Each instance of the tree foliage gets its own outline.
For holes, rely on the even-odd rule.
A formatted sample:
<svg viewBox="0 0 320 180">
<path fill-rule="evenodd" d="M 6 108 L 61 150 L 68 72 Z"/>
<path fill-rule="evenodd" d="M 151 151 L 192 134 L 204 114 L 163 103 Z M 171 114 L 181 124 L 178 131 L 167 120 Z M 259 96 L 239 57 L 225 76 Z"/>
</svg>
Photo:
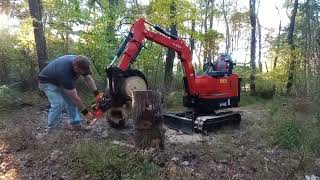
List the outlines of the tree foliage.
<svg viewBox="0 0 320 180">
<path fill-rule="evenodd" d="M 32 52 L 28 48 L 28 46 L 23 46 L 23 41 L 20 40 L 19 37 L 12 35 L 6 30 L 0 30 L 0 67 L 1 65 L 0 72 L 0 82 L 6 83 L 10 83 L 21 80 L 27 80 L 31 78 L 34 74 L 34 67 L 36 63 L 33 59 L 30 58 Z"/>
<path fill-rule="evenodd" d="M 195 4 L 193 4 L 186 0 L 177 0 L 179 1 L 171 0 L 152 0 L 150 3 L 150 9 L 148 15 L 149 19 L 154 23 L 160 24 L 164 27 L 170 27 L 172 23 L 173 24 L 177 24 L 177 29 L 180 35 L 181 34 L 185 34 L 191 31 L 191 29 L 184 23 L 189 22 L 190 24 L 192 20 L 198 20 L 198 12 L 194 5 Z M 171 14 L 174 13 L 170 10 L 170 6 L 173 2 L 174 3 L 176 7 L 176 12 L 174 16 Z"/>
<path fill-rule="evenodd" d="M 101 77 L 104 81 L 105 74 L 104 69 L 112 60 L 119 45 L 123 40 L 125 33 L 128 29 L 127 25 L 119 26 L 119 21 L 123 16 L 128 16 L 134 19 L 143 16 L 152 23 L 160 25 L 168 29 L 175 23 L 179 37 L 184 38 L 185 42 L 190 45 L 194 58 L 193 62 L 197 71 L 202 68 L 203 61 L 212 61 L 217 53 L 225 51 L 223 45 L 226 38 L 226 32 L 217 30 L 217 26 L 225 26 L 222 6 L 224 2 L 230 33 L 230 53 L 241 49 L 249 53 L 249 47 L 238 47 L 244 44 L 250 44 L 250 18 L 249 3 L 244 9 L 236 0 L 198 0 L 194 1 L 180 0 L 176 1 L 170 0 L 151 0 L 149 4 L 142 4 L 138 1 L 110 0 L 106 1 L 98 0 L 43 0 L 43 16 L 42 20 L 48 48 L 49 61 L 63 54 L 81 54 L 86 55 L 94 61 L 95 78 Z M 268 52 L 265 56 L 269 72 L 258 72 L 257 78 L 264 77 L 272 82 L 277 91 L 283 93 L 288 82 L 290 65 L 294 54 L 296 64 L 293 74 L 293 93 L 303 92 L 312 93 L 319 83 L 314 80 L 318 75 L 320 64 L 318 60 L 320 56 L 319 47 L 320 28 L 319 17 L 320 3 L 315 0 L 300 1 L 296 16 L 293 36 L 293 50 L 288 43 L 289 24 L 281 24 L 278 34 L 261 41 L 268 42 Z M 12 34 L 6 30 L 1 30 L 1 63 L 2 83 L 13 78 L 21 80 L 36 76 L 37 72 L 36 49 L 32 27 L 32 20 L 29 14 L 28 1 L 5 0 L 0 2 L 0 11 L 6 14 L 19 19 L 19 30 Z M 163 83 L 165 67 L 166 49 L 153 43 L 147 42 L 133 66 L 143 71 L 153 84 Z M 183 70 L 180 63 L 175 59 L 173 67 L 173 78 L 182 76 Z M 248 67 L 237 67 L 236 71 L 240 73 L 247 84 L 251 81 L 247 76 Z M 281 8 L 286 9 L 289 14 L 294 7 L 294 1 L 286 1 Z M 173 2 L 177 8 L 174 17 L 169 7 Z M 244 61 L 245 57 L 242 57 L 236 61 Z M 262 26 L 262 32 L 267 30 Z"/>
</svg>

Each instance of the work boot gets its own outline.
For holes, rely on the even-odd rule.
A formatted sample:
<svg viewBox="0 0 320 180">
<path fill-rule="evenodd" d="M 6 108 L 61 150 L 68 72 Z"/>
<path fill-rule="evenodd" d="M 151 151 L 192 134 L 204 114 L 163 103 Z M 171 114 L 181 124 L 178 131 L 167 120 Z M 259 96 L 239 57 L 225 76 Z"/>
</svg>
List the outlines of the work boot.
<svg viewBox="0 0 320 180">
<path fill-rule="evenodd" d="M 47 135 L 50 135 L 54 133 L 54 129 L 53 128 L 49 128 L 49 127 L 45 129 L 45 133 L 43 134 Z"/>
<path fill-rule="evenodd" d="M 77 131 L 81 131 L 86 132 L 91 131 L 91 128 L 90 127 L 79 124 L 70 124 L 67 128 L 68 130 Z"/>
</svg>

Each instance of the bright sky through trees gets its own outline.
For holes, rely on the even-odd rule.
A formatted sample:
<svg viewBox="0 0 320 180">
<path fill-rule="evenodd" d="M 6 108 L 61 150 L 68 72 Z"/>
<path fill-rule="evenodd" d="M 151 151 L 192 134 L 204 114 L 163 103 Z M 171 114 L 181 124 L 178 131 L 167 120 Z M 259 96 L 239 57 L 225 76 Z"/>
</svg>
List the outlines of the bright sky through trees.
<svg viewBox="0 0 320 180">
<path fill-rule="evenodd" d="M 282 21 L 282 26 L 286 26 L 289 22 L 289 18 L 288 18 L 286 13 L 286 9 L 282 8 L 284 1 L 272 0 L 260 0 L 259 17 L 260 22 L 262 27 L 262 38 L 263 44 L 267 33 L 271 33 L 274 36 L 276 36 L 280 20 Z M 17 19 L 14 19 L 4 14 L 0 14 L 0 29 L 9 29 L 10 33 L 13 34 L 17 31 L 19 27 L 18 28 L 19 23 Z M 232 57 L 238 62 L 248 62 L 248 57 L 249 59 L 248 53 L 245 49 L 248 42 L 244 40 L 240 43 L 240 47 L 238 51 L 234 51 Z M 218 24 L 219 25 L 213 28 L 224 34 L 225 32 L 225 25 L 221 17 L 219 24 L 216 19 L 214 24 Z M 237 3 L 239 8 L 249 10 L 249 4 L 248 0 L 239 0 Z M 266 59 L 267 46 L 262 49 L 262 61 L 264 62 Z M 225 48 L 225 42 L 224 41 L 219 44 L 220 50 L 218 51 L 223 52 Z M 149 2 L 149 0 L 138 0 L 138 3 L 147 5 Z M 219 0 L 214 3 L 220 3 Z M 280 11 L 278 13 L 277 7 Z M 72 37 L 76 40 L 77 38 Z M 258 2 L 257 5 L 258 7 Z"/>
</svg>

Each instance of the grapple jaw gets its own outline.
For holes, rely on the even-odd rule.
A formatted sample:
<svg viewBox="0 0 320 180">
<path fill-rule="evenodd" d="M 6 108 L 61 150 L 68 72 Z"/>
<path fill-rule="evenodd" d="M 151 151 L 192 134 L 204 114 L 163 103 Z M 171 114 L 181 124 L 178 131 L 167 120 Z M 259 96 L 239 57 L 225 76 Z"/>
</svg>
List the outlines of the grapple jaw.
<svg viewBox="0 0 320 180">
<path fill-rule="evenodd" d="M 137 90 L 147 90 L 147 82 L 145 77 L 143 73 L 135 69 L 130 69 L 123 71 L 117 67 L 112 66 L 106 69 L 106 71 L 108 76 L 108 80 L 109 84 L 104 94 L 103 98 L 95 103 L 92 108 L 93 110 L 93 114 L 99 119 L 105 114 L 107 119 L 109 123 L 112 127 L 120 128 L 124 126 L 128 118 L 128 112 L 130 109 L 132 97 L 132 91 Z"/>
</svg>

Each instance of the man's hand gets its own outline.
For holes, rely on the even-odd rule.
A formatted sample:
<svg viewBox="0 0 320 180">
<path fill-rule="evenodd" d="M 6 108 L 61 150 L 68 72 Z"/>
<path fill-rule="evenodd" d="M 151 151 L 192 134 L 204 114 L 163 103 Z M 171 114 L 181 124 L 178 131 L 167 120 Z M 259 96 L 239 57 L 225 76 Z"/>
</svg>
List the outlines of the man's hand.
<svg viewBox="0 0 320 180">
<path fill-rule="evenodd" d="M 96 101 L 97 102 L 99 102 L 103 97 L 103 93 L 102 93 L 97 90 L 95 90 L 94 93 Z"/>
<path fill-rule="evenodd" d="M 69 96 L 70 96 L 73 102 L 78 108 L 80 110 L 86 109 L 85 108 L 85 106 L 82 101 L 78 95 L 77 91 L 74 87 L 74 89 L 68 90 L 69 89 L 64 89 L 64 92 Z"/>
</svg>

